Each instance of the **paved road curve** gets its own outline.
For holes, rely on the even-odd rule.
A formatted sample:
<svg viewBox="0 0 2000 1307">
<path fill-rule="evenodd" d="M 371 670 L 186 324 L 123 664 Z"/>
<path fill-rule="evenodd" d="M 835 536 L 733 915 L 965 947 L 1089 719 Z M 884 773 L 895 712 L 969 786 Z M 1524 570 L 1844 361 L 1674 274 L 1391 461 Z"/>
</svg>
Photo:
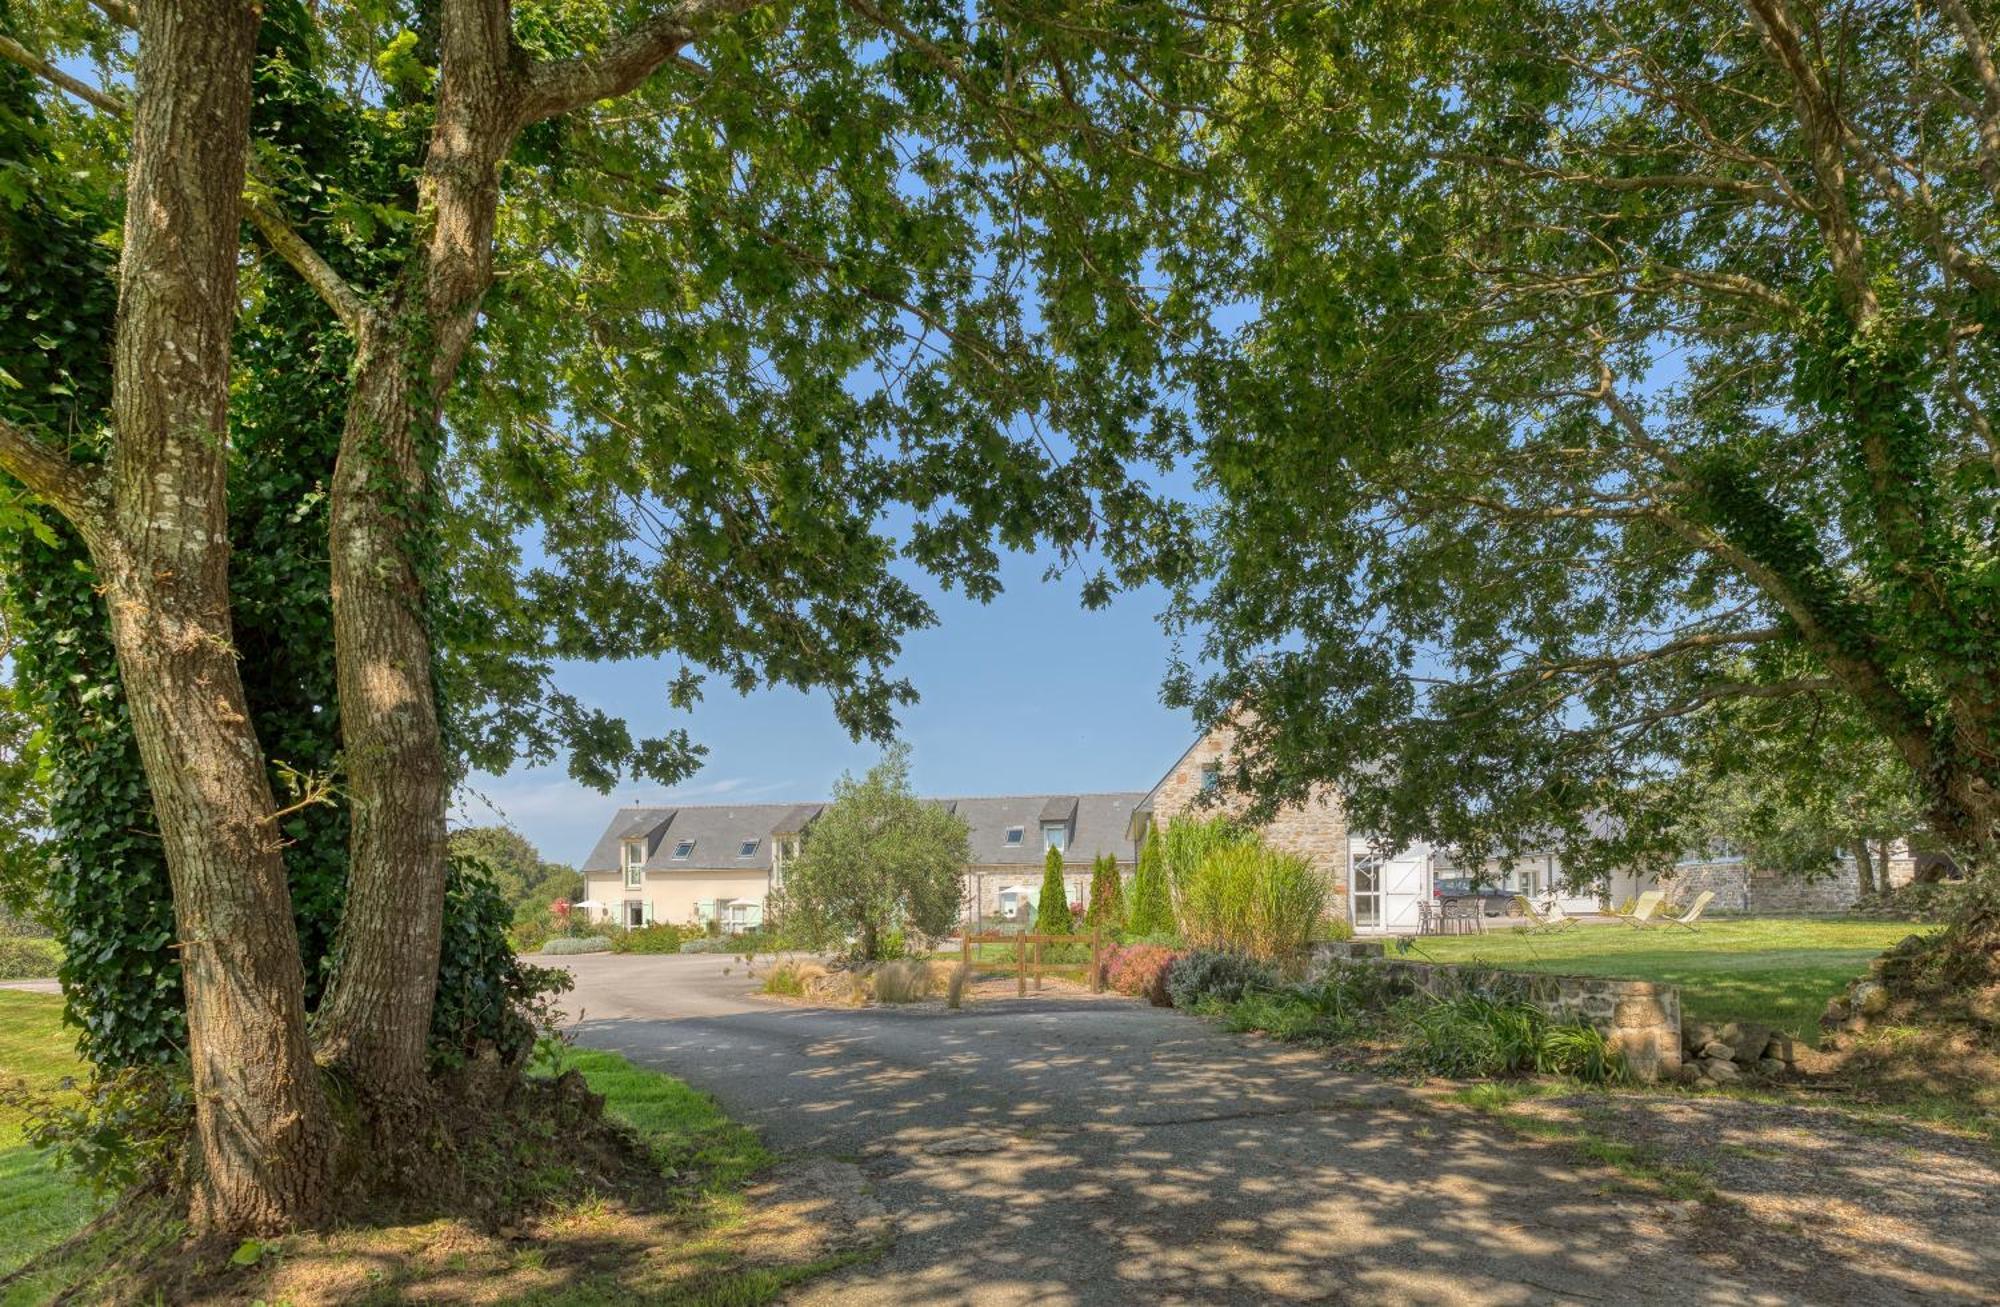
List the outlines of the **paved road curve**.
<svg viewBox="0 0 2000 1307">
<path fill-rule="evenodd" d="M 1900 1284 L 1842 1265 L 1797 1266 L 1759 1251 L 1756 1234 L 1620 1188 L 1609 1174 L 1578 1171 L 1562 1148 L 1516 1138 L 1473 1113 L 1440 1108 L 1380 1079 L 1331 1073 L 1317 1055 L 1226 1034 L 1206 1023 L 1121 1000 L 1008 1000 L 951 1012 L 805 1009 L 758 997 L 739 965 L 722 958 L 603 956 L 564 959 L 577 977 L 578 1040 L 673 1073 L 710 1092 L 780 1153 L 829 1156 L 860 1164 L 898 1232 L 893 1250 L 871 1265 L 809 1285 L 799 1301 L 836 1304 L 1088 1304 L 1186 1302 L 1763 1304 L 1915 1302 Z"/>
</svg>

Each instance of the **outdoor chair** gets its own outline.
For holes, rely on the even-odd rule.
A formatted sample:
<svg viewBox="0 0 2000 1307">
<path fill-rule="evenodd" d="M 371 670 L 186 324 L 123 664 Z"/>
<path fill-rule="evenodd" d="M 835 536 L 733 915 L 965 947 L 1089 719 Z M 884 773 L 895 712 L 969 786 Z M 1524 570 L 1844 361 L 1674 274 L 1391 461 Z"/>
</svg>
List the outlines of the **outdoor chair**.
<svg viewBox="0 0 2000 1307">
<path fill-rule="evenodd" d="M 1680 917 L 1665 917 L 1660 920 L 1659 925 L 1684 928 L 1692 932 L 1697 930 L 1697 922 L 1708 905 L 1715 897 L 1715 892 L 1704 890 L 1695 899 L 1690 907 Z"/>
<path fill-rule="evenodd" d="M 1420 936 L 1440 933 L 1440 924 L 1430 901 L 1421 899 L 1417 902 L 1418 932 Z"/>
<path fill-rule="evenodd" d="M 1659 911 L 1665 899 L 1664 891 L 1652 890 L 1640 895 L 1631 912 L 1621 919 L 1630 925 L 1640 929 L 1653 923 L 1653 919 Z"/>
<path fill-rule="evenodd" d="M 1529 918 L 1533 924 L 1528 928 L 1528 933 L 1554 933 L 1577 924 L 1577 920 L 1564 913 L 1559 903 L 1551 901 L 1546 910 L 1538 910 L 1525 895 L 1514 895 L 1513 902 L 1516 912 Z"/>
<path fill-rule="evenodd" d="M 1464 933 L 1484 933 L 1482 902 L 1475 896 L 1445 901 L 1443 907 L 1445 933 L 1457 934 Z"/>
</svg>

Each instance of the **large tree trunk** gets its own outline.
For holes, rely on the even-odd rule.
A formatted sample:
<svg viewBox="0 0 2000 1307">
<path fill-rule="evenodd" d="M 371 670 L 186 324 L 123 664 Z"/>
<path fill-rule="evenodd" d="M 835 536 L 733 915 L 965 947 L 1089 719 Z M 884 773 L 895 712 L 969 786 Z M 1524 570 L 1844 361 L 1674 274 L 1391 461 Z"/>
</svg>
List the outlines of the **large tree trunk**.
<svg viewBox="0 0 2000 1307">
<path fill-rule="evenodd" d="M 414 561 L 430 488 L 416 440 L 418 425 L 433 421 L 422 376 L 413 379 L 400 346 L 393 338 L 363 341 L 332 490 L 331 573 L 341 719 L 351 818 L 349 887 L 335 948 L 334 971 L 318 1017 L 321 1053 L 345 1068 L 376 1110 L 398 1115 L 423 1094 L 429 1025 L 438 965 L 445 884 L 447 779 L 440 736 L 423 584 Z"/>
<path fill-rule="evenodd" d="M 258 10 L 242 0 L 146 0 L 140 6 L 137 74 L 114 368 L 115 441 L 109 468 L 109 520 L 79 521 L 103 578 L 124 687 L 167 853 L 182 955 L 200 1156 L 190 1218 L 197 1229 L 234 1232 L 278 1231 L 316 1215 L 327 1197 L 332 1138 L 328 1110 L 305 1035 L 302 973 L 271 793 L 234 658 L 227 583 L 226 456 L 230 338 L 235 315 L 239 218 Z"/>
<path fill-rule="evenodd" d="M 506 6 L 493 0 L 457 0 L 442 8 L 439 111 L 419 188 L 425 227 L 390 311 L 369 318 L 361 331 L 355 381 L 332 491 L 330 548 L 343 741 L 352 818 L 348 895 L 319 1028 L 321 1052 L 347 1070 L 377 1112 L 398 1113 L 425 1093 L 425 1058 L 438 959 L 446 877 L 445 808 L 448 798 L 419 559 L 433 491 L 424 450 L 437 431 L 442 400 L 469 343 L 491 274 L 499 162 L 517 131 L 520 93 Z"/>
<path fill-rule="evenodd" d="M 1853 840 L 1852 851 L 1856 864 L 1857 886 L 1857 897 L 1862 900 L 1871 899 L 1877 892 L 1873 874 L 1873 857 L 1868 842 L 1864 837 Z"/>
</svg>

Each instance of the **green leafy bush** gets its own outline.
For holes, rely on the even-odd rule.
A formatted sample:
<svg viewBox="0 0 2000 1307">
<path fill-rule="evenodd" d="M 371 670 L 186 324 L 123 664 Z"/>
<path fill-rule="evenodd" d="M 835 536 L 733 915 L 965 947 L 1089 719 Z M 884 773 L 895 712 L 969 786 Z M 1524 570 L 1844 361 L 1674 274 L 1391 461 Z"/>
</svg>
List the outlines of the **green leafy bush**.
<svg viewBox="0 0 2000 1307">
<path fill-rule="evenodd" d="M 63 959 L 61 947 L 51 938 L 20 935 L 0 935 L 0 980 L 54 977 Z"/>
<path fill-rule="evenodd" d="M 1331 941 L 1348 941 L 1355 937 L 1355 928 L 1352 922 L 1344 918 L 1327 918 L 1322 924 L 1320 937 Z"/>
<path fill-rule="evenodd" d="M 1607 1036 L 1594 1027 L 1579 1022 L 1549 1025 L 1542 1037 L 1539 1069 L 1545 1072 L 1564 1075 L 1590 1083 L 1621 1083 L 1629 1077 L 1623 1053 L 1612 1047 Z"/>
<path fill-rule="evenodd" d="M 193 1099 L 187 1063 L 183 1062 L 102 1069 L 74 1094 L 38 1096 L 16 1101 L 25 1109 L 24 1137 L 35 1146 L 49 1151 L 59 1166 L 75 1175 L 100 1195 L 122 1193 L 141 1186 L 177 1188 L 190 1152 L 188 1142 L 193 1126 Z"/>
<path fill-rule="evenodd" d="M 1098 857 L 1094 863 L 1085 923 L 1089 928 L 1116 930 L 1124 919 L 1124 910 L 1122 882 L 1115 855 L 1105 854 Z"/>
<path fill-rule="evenodd" d="M 608 952 L 612 950 L 611 939 L 600 936 L 583 937 L 557 937 L 546 940 L 541 950 L 544 955 L 566 955 Z M 687 945 L 682 945 L 682 951 L 687 951 Z"/>
<path fill-rule="evenodd" d="M 449 860 L 438 975 L 430 1033 L 430 1052 L 434 1064 L 452 1066 L 484 1045 L 491 1045 L 505 1061 L 524 1059 L 531 1050 L 540 1028 L 551 1023 L 550 1000 L 573 985 L 567 972 L 521 963 L 507 935 L 513 913 L 483 864 L 454 854 Z"/>
<path fill-rule="evenodd" d="M 1174 1007 L 1192 1011 L 1208 1000 L 1224 1004 L 1235 1003 L 1251 990 L 1273 988 L 1277 983 L 1276 973 L 1269 965 L 1241 953 L 1212 950 L 1195 950 L 1175 960 L 1167 971 L 1165 984 Z"/>
<path fill-rule="evenodd" d="M 661 954 L 677 953 L 690 934 L 689 930 L 669 924 L 657 923 L 615 932 L 610 936 L 612 951 L 619 953 Z"/>
<path fill-rule="evenodd" d="M 1440 1001 L 1418 996 L 1405 1009 L 1406 1040 L 1401 1059 L 1413 1069 L 1454 1078 L 1490 1077 L 1539 1071 L 1563 1074 L 1600 1084 L 1625 1077 L 1624 1061 L 1598 1030 L 1580 1023 L 1555 1023 L 1539 1008 L 1520 999 L 1464 994 Z"/>
</svg>

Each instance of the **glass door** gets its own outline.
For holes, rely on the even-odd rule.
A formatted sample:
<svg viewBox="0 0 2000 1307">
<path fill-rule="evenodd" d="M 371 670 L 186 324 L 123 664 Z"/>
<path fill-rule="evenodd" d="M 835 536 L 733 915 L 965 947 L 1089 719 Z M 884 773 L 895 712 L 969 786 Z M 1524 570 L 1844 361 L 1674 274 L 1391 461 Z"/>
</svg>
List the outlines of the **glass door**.
<svg viewBox="0 0 2000 1307">
<path fill-rule="evenodd" d="M 1358 855 L 1353 858 L 1351 883 L 1352 901 L 1352 922 L 1358 928 L 1380 927 L 1382 921 L 1382 860 L 1372 854 Z"/>
</svg>

